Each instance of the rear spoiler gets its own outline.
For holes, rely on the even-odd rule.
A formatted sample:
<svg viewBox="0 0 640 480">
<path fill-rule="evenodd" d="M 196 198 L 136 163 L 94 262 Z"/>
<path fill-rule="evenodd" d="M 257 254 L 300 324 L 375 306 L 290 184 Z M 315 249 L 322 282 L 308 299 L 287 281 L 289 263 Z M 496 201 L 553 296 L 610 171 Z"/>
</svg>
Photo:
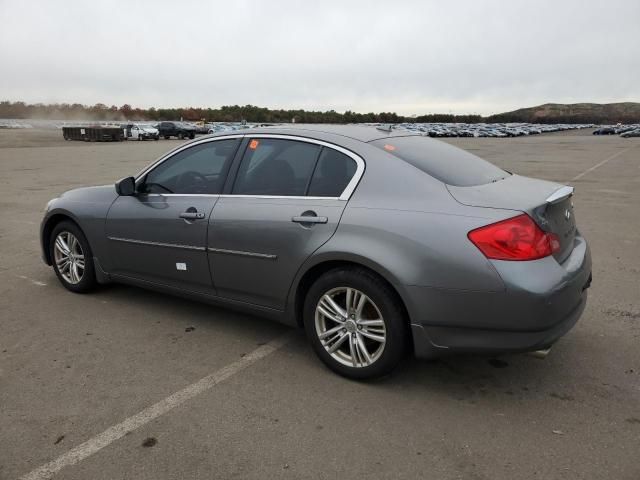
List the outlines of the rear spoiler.
<svg viewBox="0 0 640 480">
<path fill-rule="evenodd" d="M 545 201 L 549 204 L 555 204 L 559 203 L 569 197 L 573 195 L 574 191 L 574 187 L 568 186 L 563 186 L 551 194 Z"/>
</svg>

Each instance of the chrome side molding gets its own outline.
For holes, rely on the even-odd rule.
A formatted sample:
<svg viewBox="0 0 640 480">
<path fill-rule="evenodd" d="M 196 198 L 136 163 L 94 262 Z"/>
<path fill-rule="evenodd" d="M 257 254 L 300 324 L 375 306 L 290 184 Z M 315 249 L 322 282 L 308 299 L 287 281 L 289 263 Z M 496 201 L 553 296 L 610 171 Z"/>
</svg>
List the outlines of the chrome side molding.
<svg viewBox="0 0 640 480">
<path fill-rule="evenodd" d="M 182 249 L 198 251 L 206 251 L 206 248 L 197 246 L 178 244 L 158 242 L 142 240 L 125 238 L 119 237 L 107 236 L 108 240 L 112 241 L 151 246 L 161 247 Z"/>
<path fill-rule="evenodd" d="M 209 247 L 207 250 L 210 252 L 215 253 L 235 255 L 251 257 L 273 260 L 277 259 L 277 255 L 273 254 L 267 254 L 252 252 L 231 250 L 225 249 L 215 248 Z"/>
<path fill-rule="evenodd" d="M 560 202 L 573 195 L 574 191 L 574 187 L 568 186 L 563 186 L 551 194 L 545 201 L 550 204 L 555 204 Z"/>
<path fill-rule="evenodd" d="M 209 247 L 209 248 L 188 245 L 168 243 L 157 242 L 142 240 L 108 236 L 107 238 L 112 241 L 151 246 L 173 248 L 200 251 L 208 251 L 214 253 L 228 254 L 260 258 L 271 260 L 277 259 L 277 255 L 273 254 L 267 254 L 252 252 L 223 249 Z"/>
</svg>

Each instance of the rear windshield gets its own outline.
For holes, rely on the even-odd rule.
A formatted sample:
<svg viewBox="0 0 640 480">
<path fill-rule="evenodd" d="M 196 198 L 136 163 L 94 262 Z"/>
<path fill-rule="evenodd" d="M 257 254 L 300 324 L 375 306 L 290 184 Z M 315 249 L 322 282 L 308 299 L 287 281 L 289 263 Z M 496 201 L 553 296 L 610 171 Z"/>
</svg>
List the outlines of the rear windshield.
<svg viewBox="0 0 640 480">
<path fill-rule="evenodd" d="M 466 151 L 443 142 L 420 136 L 408 136 L 406 137 L 391 137 L 384 139 L 375 140 L 370 143 L 407 162 L 435 178 L 449 185 L 462 187 L 480 185 L 497 181 L 507 177 L 509 173 L 478 157 Z"/>
</svg>

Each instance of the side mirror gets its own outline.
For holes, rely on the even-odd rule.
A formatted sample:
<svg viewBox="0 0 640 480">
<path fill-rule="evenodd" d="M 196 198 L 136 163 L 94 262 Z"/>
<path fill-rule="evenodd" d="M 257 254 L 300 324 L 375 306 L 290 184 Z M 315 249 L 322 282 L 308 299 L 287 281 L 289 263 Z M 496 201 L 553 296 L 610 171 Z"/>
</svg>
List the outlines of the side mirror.
<svg viewBox="0 0 640 480">
<path fill-rule="evenodd" d="M 135 181 L 134 177 L 126 177 L 116 182 L 115 187 L 118 195 L 123 196 L 131 196 L 135 195 Z"/>
</svg>

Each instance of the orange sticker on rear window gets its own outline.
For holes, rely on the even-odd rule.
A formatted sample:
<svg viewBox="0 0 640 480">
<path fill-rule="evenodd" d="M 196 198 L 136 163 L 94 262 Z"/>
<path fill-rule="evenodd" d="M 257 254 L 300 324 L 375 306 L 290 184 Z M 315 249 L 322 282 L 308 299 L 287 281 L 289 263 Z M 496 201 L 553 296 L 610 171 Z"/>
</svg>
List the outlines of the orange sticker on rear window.
<svg viewBox="0 0 640 480">
<path fill-rule="evenodd" d="M 395 146 L 387 144 L 385 144 L 384 147 L 384 149 L 389 151 L 393 151 L 397 148 Z"/>
<path fill-rule="evenodd" d="M 252 139 L 249 144 L 249 148 L 253 150 L 254 150 L 258 147 L 259 143 L 259 141 L 255 139 Z"/>
</svg>

